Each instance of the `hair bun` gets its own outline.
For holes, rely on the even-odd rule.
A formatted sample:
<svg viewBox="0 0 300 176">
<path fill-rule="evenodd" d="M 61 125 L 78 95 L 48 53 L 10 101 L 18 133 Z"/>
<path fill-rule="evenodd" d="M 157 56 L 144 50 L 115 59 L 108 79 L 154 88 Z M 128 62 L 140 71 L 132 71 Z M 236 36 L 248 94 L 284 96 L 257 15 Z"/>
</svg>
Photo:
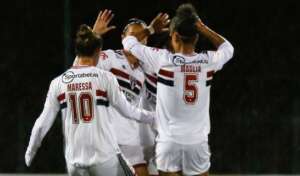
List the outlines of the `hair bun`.
<svg viewBox="0 0 300 176">
<path fill-rule="evenodd" d="M 196 21 L 195 18 L 184 18 L 183 20 L 179 21 L 177 29 L 177 31 L 181 36 L 190 37 L 191 37 L 198 33 L 197 30 L 197 28 L 195 24 Z"/>
<path fill-rule="evenodd" d="M 181 17 L 190 18 L 188 17 L 193 18 L 198 18 L 198 15 L 195 8 L 194 9 L 193 5 L 189 4 L 184 4 L 180 5 L 176 11 L 176 16 Z"/>
<path fill-rule="evenodd" d="M 101 48 L 102 46 L 102 40 L 101 36 L 98 35 L 93 32 L 91 28 L 88 25 L 82 24 L 76 34 L 76 38 L 75 45 L 76 54 L 88 56 L 91 56 L 95 50 L 97 48 Z"/>
<path fill-rule="evenodd" d="M 77 39 L 83 39 L 83 40 L 88 38 L 93 35 L 92 29 L 88 26 L 89 25 L 84 24 L 82 25 L 81 25 L 76 35 Z"/>
<path fill-rule="evenodd" d="M 171 32 L 175 31 L 178 32 L 179 35 L 183 42 L 188 42 L 193 41 L 198 34 L 198 29 L 197 31 L 196 23 L 199 17 L 198 16 L 195 8 L 190 4 L 181 4 L 176 11 L 176 15 L 173 18 L 170 25 L 170 30 Z"/>
</svg>

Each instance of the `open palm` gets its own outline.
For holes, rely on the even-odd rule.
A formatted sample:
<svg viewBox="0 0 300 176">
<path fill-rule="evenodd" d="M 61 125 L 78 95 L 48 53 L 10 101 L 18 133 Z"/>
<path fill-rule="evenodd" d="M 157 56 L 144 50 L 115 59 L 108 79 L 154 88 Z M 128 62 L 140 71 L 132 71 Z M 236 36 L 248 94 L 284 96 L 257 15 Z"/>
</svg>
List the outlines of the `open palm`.
<svg viewBox="0 0 300 176">
<path fill-rule="evenodd" d="M 109 24 L 113 18 L 114 16 L 114 15 L 111 10 L 105 9 L 104 11 L 100 11 L 96 21 L 94 24 L 93 28 L 93 32 L 97 33 L 98 34 L 102 35 L 110 31 L 111 30 L 117 28 L 114 26 L 109 26 Z"/>
</svg>

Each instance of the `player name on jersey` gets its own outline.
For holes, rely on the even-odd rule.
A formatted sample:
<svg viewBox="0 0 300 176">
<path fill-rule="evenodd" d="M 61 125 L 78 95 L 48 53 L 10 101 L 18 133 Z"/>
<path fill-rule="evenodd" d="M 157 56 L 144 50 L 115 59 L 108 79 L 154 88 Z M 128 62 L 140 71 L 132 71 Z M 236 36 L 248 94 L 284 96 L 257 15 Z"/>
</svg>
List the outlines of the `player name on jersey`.
<svg viewBox="0 0 300 176">
<path fill-rule="evenodd" d="M 81 83 L 71 83 L 67 85 L 67 90 L 70 91 L 81 91 L 88 90 L 92 90 L 92 83 L 90 82 L 85 82 Z"/>
<path fill-rule="evenodd" d="M 182 65 L 181 68 L 181 72 L 201 72 L 201 66 L 199 65 Z"/>
</svg>

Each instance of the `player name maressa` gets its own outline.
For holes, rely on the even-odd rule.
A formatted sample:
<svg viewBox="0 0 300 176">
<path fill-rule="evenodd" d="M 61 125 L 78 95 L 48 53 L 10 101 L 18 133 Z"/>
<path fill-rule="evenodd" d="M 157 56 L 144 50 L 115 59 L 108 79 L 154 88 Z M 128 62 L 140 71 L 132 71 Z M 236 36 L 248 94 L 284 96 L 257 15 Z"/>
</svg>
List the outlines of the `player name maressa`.
<svg viewBox="0 0 300 176">
<path fill-rule="evenodd" d="M 67 90 L 70 91 L 79 91 L 88 90 L 92 90 L 92 83 L 90 82 L 86 82 L 82 83 L 71 83 L 67 85 Z"/>
</svg>

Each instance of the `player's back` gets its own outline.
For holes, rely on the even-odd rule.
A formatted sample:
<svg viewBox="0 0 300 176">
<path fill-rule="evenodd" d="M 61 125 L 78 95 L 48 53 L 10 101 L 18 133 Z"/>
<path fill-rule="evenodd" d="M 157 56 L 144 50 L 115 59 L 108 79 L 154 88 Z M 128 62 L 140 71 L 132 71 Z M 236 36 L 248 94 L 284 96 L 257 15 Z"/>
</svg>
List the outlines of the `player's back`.
<svg viewBox="0 0 300 176">
<path fill-rule="evenodd" d="M 208 140 L 208 135 L 210 131 L 209 110 L 210 83 L 214 72 L 222 69 L 223 65 L 232 58 L 234 49 L 232 45 L 226 40 L 219 46 L 216 51 L 208 51 L 197 54 L 197 53 L 186 55 L 178 53 L 173 54 L 167 50 L 148 47 L 139 43 L 135 37 L 131 36 L 127 36 L 122 41 L 124 48 L 140 59 L 142 65 L 143 65 L 153 72 L 157 74 L 157 103 L 156 108 L 158 125 L 158 141 L 172 141 L 185 144 L 199 143 Z"/>
<path fill-rule="evenodd" d="M 113 133 L 108 110 L 109 104 L 107 97 L 107 85 L 109 81 L 108 77 L 112 75 L 95 67 L 84 67 L 74 67 L 68 70 L 60 76 L 55 79 L 56 83 L 58 99 L 59 100 L 62 114 L 63 128 L 65 139 L 65 150 L 66 158 L 70 163 L 84 166 L 106 161 L 116 154 L 117 146 L 115 136 Z"/>
<path fill-rule="evenodd" d="M 176 54 L 166 53 L 160 60 L 160 68 L 158 72 L 157 99 L 158 97 L 157 106 L 158 120 L 160 124 L 159 129 L 161 132 L 158 140 L 171 140 L 175 139 L 177 142 L 186 143 L 195 143 L 200 141 L 198 140 L 206 140 L 208 134 L 210 130 L 209 111 L 210 84 L 214 71 L 213 65 L 209 63 L 208 58 L 205 53 L 196 54 L 189 56 L 185 56 L 181 54 Z"/>
</svg>

